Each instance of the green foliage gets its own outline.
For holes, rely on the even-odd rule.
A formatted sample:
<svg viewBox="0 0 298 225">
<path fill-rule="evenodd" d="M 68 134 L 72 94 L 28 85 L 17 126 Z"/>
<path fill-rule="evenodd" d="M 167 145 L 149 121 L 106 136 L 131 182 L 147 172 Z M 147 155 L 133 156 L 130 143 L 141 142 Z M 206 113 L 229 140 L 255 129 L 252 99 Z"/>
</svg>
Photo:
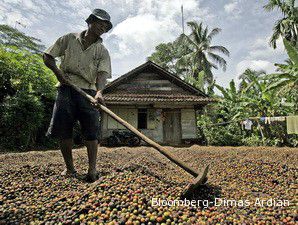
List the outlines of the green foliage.
<svg viewBox="0 0 298 225">
<path fill-rule="evenodd" d="M 172 42 L 159 44 L 156 48 L 155 51 L 148 59 L 167 69 L 178 76 L 185 78 L 186 81 L 206 93 L 213 94 L 214 81 L 213 76 L 212 69 L 218 69 L 218 66 L 225 70 L 227 64 L 224 58 L 219 55 L 218 53 L 229 56 L 229 51 L 223 46 L 212 45 L 212 40 L 214 36 L 218 34 L 221 30 L 218 28 L 212 29 L 209 33 L 208 26 L 204 27 L 203 24 L 193 21 L 186 24 L 191 27 L 191 32 L 189 35 L 181 34 L 176 40 Z"/>
<path fill-rule="evenodd" d="M 288 64 L 275 64 L 277 67 L 277 69 L 280 73 L 271 74 L 264 78 L 270 81 L 270 83 L 266 88 L 267 91 L 273 90 L 277 91 L 277 95 L 280 96 L 282 95 L 287 96 L 287 101 L 292 102 L 294 105 L 295 113 L 298 113 L 298 49 L 293 46 L 285 39 L 284 40 L 284 44 L 288 54 L 290 58 Z"/>
<path fill-rule="evenodd" d="M 0 42 L 1 46 L 13 46 L 18 48 L 16 49 L 20 49 L 27 50 L 33 53 L 40 53 L 45 47 L 41 44 L 39 39 L 25 35 L 25 34 L 7 25 L 0 24 Z"/>
<path fill-rule="evenodd" d="M 298 135 L 293 135 L 293 136 L 288 138 L 288 140 L 289 146 L 298 147 Z"/>
<path fill-rule="evenodd" d="M 297 135 L 287 135 L 285 122 L 279 122 L 269 125 L 259 121 L 257 122 L 259 126 L 249 135 L 242 131 L 238 125 L 240 121 L 250 117 L 285 116 L 298 113 L 298 69 L 297 64 L 298 58 L 297 49 L 288 41 L 284 38 L 284 44 L 290 59 L 288 64 L 276 64 L 277 68 L 280 73 L 271 74 L 267 75 L 264 71 L 254 71 L 250 69 L 245 70 L 245 72 L 239 76 L 240 82 L 239 89 L 237 89 L 234 81 L 232 80 L 227 88 L 222 87 L 217 84 L 214 85 L 221 93 L 216 103 L 209 110 L 205 110 L 205 115 L 200 117 L 197 124 L 202 132 L 201 136 L 206 138 L 208 144 L 221 145 L 239 145 L 243 144 L 249 146 L 258 146 L 262 145 L 279 146 L 297 146 Z M 207 124 L 225 123 L 224 125 L 216 126 L 211 126 Z M 237 121 L 233 123 L 226 122 Z"/>
<path fill-rule="evenodd" d="M 243 144 L 242 140 L 244 134 L 242 134 L 238 124 L 233 123 L 222 126 L 209 126 L 214 123 L 212 122 L 215 121 L 221 121 L 221 119 L 219 118 L 214 118 L 206 115 L 202 115 L 198 117 L 198 122 L 197 124 L 201 131 L 204 131 L 199 133 L 199 139 L 203 140 L 202 142 L 208 145 L 223 146 L 238 146 Z"/>
<path fill-rule="evenodd" d="M 290 42 L 294 46 L 298 49 L 298 8 L 295 4 L 295 0 L 286 0 L 288 1 L 280 0 L 269 0 L 267 4 L 264 6 L 265 10 L 270 11 L 277 9 L 282 12 L 282 13 L 284 17 L 281 19 L 277 20 L 273 29 L 273 34 L 270 40 L 270 44 L 275 48 L 276 48 L 276 42 L 280 37 L 284 38 Z"/>
<path fill-rule="evenodd" d="M 284 116 L 292 114 L 294 110 L 293 104 L 288 103 L 286 104 L 282 102 L 282 99 L 289 99 L 287 94 L 283 95 L 277 94 L 276 90 L 268 90 L 267 88 L 272 81 L 267 76 L 264 72 L 260 72 L 249 70 L 247 70 L 240 76 L 242 85 L 240 85 L 240 89 L 237 89 L 234 81 L 232 80 L 228 88 L 224 88 L 216 84 L 215 87 L 220 91 L 222 95 L 215 104 L 213 104 L 212 108 L 205 111 L 205 115 L 199 118 L 198 125 L 206 138 L 208 144 L 219 145 L 240 145 L 242 144 L 250 146 L 268 145 L 275 146 L 282 146 L 286 145 L 295 146 L 296 144 L 286 134 L 286 126 L 285 122 L 281 123 L 276 123 L 272 125 L 268 125 L 258 121 L 260 125 L 259 127 L 253 130 L 252 134 L 247 135 L 246 131 L 242 131 L 240 127 L 239 122 L 249 117 Z M 218 123 L 228 123 L 219 126 L 210 126 L 210 124 L 216 124 Z M 230 123 L 232 121 L 237 121 Z"/>
<path fill-rule="evenodd" d="M 39 96 L 45 96 L 48 98 L 54 99 L 55 91 L 54 85 L 57 81 L 55 77 L 51 73 L 49 69 L 44 66 L 42 59 L 40 55 L 30 53 L 30 52 L 25 50 L 21 50 L 16 47 L 11 47 L 8 49 L 0 45 L 0 75 L 1 93 L 0 104 L 7 95 L 16 93 L 16 91 L 21 91 L 29 93 L 34 93 Z"/>
<path fill-rule="evenodd" d="M 290 58 L 290 59 L 294 65 L 296 65 L 298 68 L 298 53 L 297 48 L 296 48 L 293 46 L 292 45 L 290 42 L 285 39 L 283 39 L 283 42 L 286 49 L 287 53 Z"/>
<path fill-rule="evenodd" d="M 187 23 L 191 29 L 191 33 L 188 35 L 182 34 L 178 39 L 178 46 L 180 46 L 181 58 L 177 60 L 177 64 L 186 69 L 190 75 L 192 75 L 195 79 L 199 74 L 203 70 L 205 75 L 204 79 L 205 83 L 210 84 L 213 82 L 213 76 L 212 69 L 218 69 L 218 66 L 222 68 L 225 72 L 226 68 L 226 63 L 225 59 L 217 54 L 220 53 L 229 56 L 229 51 L 225 47 L 221 46 L 212 46 L 211 42 L 214 36 L 218 34 L 222 30 L 218 28 L 212 29 L 209 33 L 208 26 L 204 27 L 202 23 L 198 23 L 193 21 Z"/>
<path fill-rule="evenodd" d="M 263 140 L 258 136 L 260 135 L 254 134 L 250 135 L 252 136 L 246 137 L 242 139 L 243 145 L 248 146 L 260 146 L 264 145 L 264 144 Z"/>
<path fill-rule="evenodd" d="M 40 46 L 34 44 L 35 39 L 24 35 L 7 26 L 1 26 L 1 32 L 3 32 L 3 27 L 7 29 L 4 38 L 0 47 L 0 119 L 0 127 L 1 129 L 0 140 L 1 138 L 0 147 L 11 150 L 25 150 L 31 147 L 37 147 L 54 146 L 55 142 L 47 140 L 44 136 L 50 120 L 56 91 L 55 86 L 57 80 L 50 70 L 44 64 L 41 55 L 34 53 Z M 12 45 L 4 42 L 10 39 L 10 34 L 16 43 Z"/>
<path fill-rule="evenodd" d="M 155 47 L 155 51 L 152 55 L 148 57 L 148 60 L 155 62 L 157 64 L 167 70 L 177 75 L 178 75 L 179 67 L 178 69 L 175 62 L 178 56 L 178 52 L 176 51 L 176 47 L 175 42 L 170 42 L 168 43 L 162 43 Z"/>
<path fill-rule="evenodd" d="M 7 97 L 2 105 L 1 120 L 0 127 L 1 125 L 1 131 L 0 140 L 2 147 L 12 150 L 25 150 L 34 145 L 36 141 L 36 137 L 38 129 L 42 124 L 44 111 L 43 106 L 39 98 L 30 94 L 23 92 L 19 92 L 12 97 Z"/>
</svg>

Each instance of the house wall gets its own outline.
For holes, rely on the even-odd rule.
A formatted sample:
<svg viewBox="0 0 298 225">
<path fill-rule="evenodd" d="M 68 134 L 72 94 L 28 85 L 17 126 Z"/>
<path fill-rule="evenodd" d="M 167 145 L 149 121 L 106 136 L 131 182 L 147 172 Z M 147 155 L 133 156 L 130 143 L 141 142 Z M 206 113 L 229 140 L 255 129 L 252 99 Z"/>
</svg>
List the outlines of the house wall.
<svg viewBox="0 0 298 225">
<path fill-rule="evenodd" d="M 117 93 L 117 91 L 138 92 L 136 93 L 160 92 L 158 91 L 173 93 L 189 93 L 180 87 L 172 83 L 172 82 L 165 78 L 157 74 L 153 73 L 140 73 L 140 74 L 128 82 L 126 83 L 121 84 L 115 88 L 114 93 Z"/>
<path fill-rule="evenodd" d="M 163 125 L 162 108 L 148 108 L 147 121 L 147 129 L 141 129 L 140 131 L 147 136 L 155 141 L 159 143 L 163 143 Z M 181 129 L 182 139 L 195 139 L 197 136 L 196 124 L 195 111 L 193 108 L 188 108 L 186 109 L 181 109 Z M 113 112 L 129 123 L 137 129 L 137 122 L 138 110 L 136 106 L 108 106 Z M 125 127 L 112 119 L 111 117 L 104 113 L 102 117 L 102 138 L 104 139 L 110 136 L 114 129 L 125 129 Z"/>
<path fill-rule="evenodd" d="M 147 117 L 147 129 L 141 129 L 140 131 L 147 136 L 152 139 L 156 141 L 161 143 L 163 140 L 163 129 L 161 117 L 161 110 L 159 109 L 150 109 L 149 107 Z M 137 128 L 138 114 L 138 109 L 137 107 L 127 106 L 119 106 L 115 107 L 112 106 L 108 107 L 116 114 L 136 128 Z M 109 137 L 114 129 L 125 129 L 125 127 L 117 122 L 112 118 L 106 114 L 104 112 L 102 120 L 102 138 L 106 138 Z"/>
<path fill-rule="evenodd" d="M 182 139 L 193 139 L 197 138 L 197 133 L 196 118 L 196 114 L 194 109 L 181 109 L 181 121 L 182 135 Z"/>
<path fill-rule="evenodd" d="M 144 102 L 138 102 L 134 103 L 130 102 L 114 102 L 108 106 L 111 110 L 136 128 L 137 128 L 138 114 L 138 108 L 148 108 L 147 129 L 139 130 L 150 138 L 160 143 L 163 143 L 165 139 L 164 128 L 164 119 L 162 115 L 162 109 L 176 109 L 179 111 L 180 125 L 173 129 L 181 129 L 181 134 L 177 132 L 176 134 L 183 140 L 190 139 L 194 139 L 197 137 L 196 122 L 194 106 L 197 103 L 172 101 L 173 102 L 149 102 L 144 99 Z M 134 77 L 120 84 L 110 91 L 111 92 L 125 95 L 125 93 L 136 93 L 143 94 L 141 93 L 168 94 L 189 94 L 190 92 L 177 85 L 164 76 L 149 71 L 145 71 L 138 74 Z M 112 133 L 113 129 L 126 129 L 121 125 L 119 124 L 110 117 L 104 114 L 102 120 L 102 138 L 108 138 Z M 173 139 L 176 139 L 175 135 Z"/>
</svg>

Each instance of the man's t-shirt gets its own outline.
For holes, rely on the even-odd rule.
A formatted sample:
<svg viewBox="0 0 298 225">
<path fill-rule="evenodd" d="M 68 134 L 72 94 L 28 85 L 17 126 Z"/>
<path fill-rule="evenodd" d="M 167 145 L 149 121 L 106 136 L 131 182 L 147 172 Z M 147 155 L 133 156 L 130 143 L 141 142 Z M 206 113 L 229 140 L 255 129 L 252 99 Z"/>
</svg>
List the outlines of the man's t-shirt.
<svg viewBox="0 0 298 225">
<path fill-rule="evenodd" d="M 82 38 L 86 31 L 81 32 L 83 33 L 70 33 L 63 36 L 58 39 L 52 46 L 48 48 L 45 52 L 55 58 L 57 57 L 61 57 L 60 69 L 66 74 L 70 77 L 70 82 L 75 85 L 81 88 L 87 89 L 91 89 L 96 90 L 96 80 L 98 75 L 101 74 L 105 75 L 106 78 L 111 78 L 111 62 L 109 53 L 102 43 L 102 39 L 101 38 L 96 42 L 89 46 L 89 47 L 83 51 Z"/>
</svg>

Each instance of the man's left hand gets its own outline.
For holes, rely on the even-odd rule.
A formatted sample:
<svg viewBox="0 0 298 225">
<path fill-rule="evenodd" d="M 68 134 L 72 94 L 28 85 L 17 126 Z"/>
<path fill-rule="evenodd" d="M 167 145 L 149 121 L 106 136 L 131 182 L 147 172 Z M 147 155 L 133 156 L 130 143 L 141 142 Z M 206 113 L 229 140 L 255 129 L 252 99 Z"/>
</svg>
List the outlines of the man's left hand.
<svg viewBox="0 0 298 225">
<path fill-rule="evenodd" d="M 97 91 L 97 92 L 94 98 L 96 98 L 94 99 L 98 101 L 97 102 L 105 106 L 106 106 L 105 101 L 104 103 L 104 99 L 102 95 L 101 91 Z"/>
</svg>

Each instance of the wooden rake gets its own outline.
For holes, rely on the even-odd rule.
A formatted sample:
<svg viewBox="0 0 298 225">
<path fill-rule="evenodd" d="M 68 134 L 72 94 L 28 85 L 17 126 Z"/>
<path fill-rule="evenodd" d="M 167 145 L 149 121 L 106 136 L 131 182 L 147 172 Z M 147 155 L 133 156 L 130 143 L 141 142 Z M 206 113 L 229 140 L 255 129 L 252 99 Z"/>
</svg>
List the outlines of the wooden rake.
<svg viewBox="0 0 298 225">
<path fill-rule="evenodd" d="M 106 113 L 110 116 L 115 120 L 135 134 L 162 154 L 174 163 L 190 174 L 194 177 L 194 180 L 188 184 L 188 185 L 181 195 L 181 197 L 186 197 L 190 196 L 202 185 L 207 182 L 207 174 L 209 169 L 209 165 L 208 165 L 202 168 L 200 173 L 195 169 L 186 164 L 174 155 L 168 151 L 165 147 L 163 147 L 146 136 L 139 131 L 130 124 L 118 116 L 106 107 L 103 105 L 99 103 L 91 96 L 75 85 L 71 84 L 72 83 L 67 82 L 67 85 L 71 86 L 73 88 L 90 101 L 97 109 L 101 110 Z"/>
</svg>

